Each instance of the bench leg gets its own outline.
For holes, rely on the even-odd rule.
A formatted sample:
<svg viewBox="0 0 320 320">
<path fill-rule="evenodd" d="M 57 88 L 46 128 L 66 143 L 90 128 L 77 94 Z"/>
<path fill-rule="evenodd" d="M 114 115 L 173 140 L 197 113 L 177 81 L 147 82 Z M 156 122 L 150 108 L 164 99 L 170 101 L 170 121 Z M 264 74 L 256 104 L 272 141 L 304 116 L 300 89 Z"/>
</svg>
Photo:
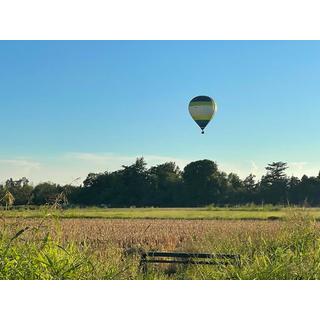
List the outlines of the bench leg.
<svg viewBox="0 0 320 320">
<path fill-rule="evenodd" d="M 141 258 L 140 263 L 140 264 L 139 268 L 141 272 L 145 275 L 147 274 L 147 262 L 145 258 Z"/>
</svg>

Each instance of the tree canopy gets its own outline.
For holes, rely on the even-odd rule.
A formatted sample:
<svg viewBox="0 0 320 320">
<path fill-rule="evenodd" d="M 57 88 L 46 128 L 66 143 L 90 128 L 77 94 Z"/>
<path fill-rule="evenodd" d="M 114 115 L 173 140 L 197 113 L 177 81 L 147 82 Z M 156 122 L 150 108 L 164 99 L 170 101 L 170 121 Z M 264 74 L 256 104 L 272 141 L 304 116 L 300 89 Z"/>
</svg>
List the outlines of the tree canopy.
<svg viewBox="0 0 320 320">
<path fill-rule="evenodd" d="M 236 173 L 226 173 L 220 170 L 216 162 L 207 159 L 191 162 L 182 171 L 173 161 L 149 167 L 143 158 L 137 158 L 134 163 L 114 172 L 89 173 L 81 186 L 61 185 L 49 182 L 42 183 L 33 186 L 26 177 L 17 180 L 9 179 L 0 186 L 0 200 L 4 206 L 7 202 L 8 195 L 12 195 L 10 205 L 25 205 L 29 204 L 40 205 L 55 203 L 56 199 L 62 195 L 68 199 L 68 204 L 76 206 L 135 207 L 196 207 L 210 205 L 216 205 L 220 206 L 231 205 L 260 204 L 287 205 L 286 204 L 320 206 L 320 174 L 315 177 L 309 177 L 305 175 L 301 178 L 287 176 L 286 172 L 288 165 L 284 162 L 274 162 L 266 165 L 266 172 L 259 180 L 252 174 L 242 180 Z"/>
</svg>

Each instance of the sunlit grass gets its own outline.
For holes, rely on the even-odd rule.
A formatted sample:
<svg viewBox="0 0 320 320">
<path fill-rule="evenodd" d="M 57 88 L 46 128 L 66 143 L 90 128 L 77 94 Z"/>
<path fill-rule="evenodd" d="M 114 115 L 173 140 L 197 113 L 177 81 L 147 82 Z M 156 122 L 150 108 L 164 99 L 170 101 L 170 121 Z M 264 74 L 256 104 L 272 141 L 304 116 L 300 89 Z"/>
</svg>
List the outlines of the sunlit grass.
<svg viewBox="0 0 320 320">
<path fill-rule="evenodd" d="M 267 206 L 265 207 L 245 207 L 223 208 L 210 207 L 202 208 L 170 208 L 166 209 L 158 208 L 127 208 L 113 209 L 91 208 L 78 209 L 56 210 L 50 209 L 49 211 L 42 208 L 38 208 L 31 210 L 20 210 L 0 211 L 0 215 L 8 217 L 22 217 L 37 218 L 52 215 L 63 218 L 94 218 L 117 219 L 184 219 L 188 220 L 201 219 L 205 220 L 216 219 L 244 219 L 242 220 L 249 219 L 265 220 L 272 219 L 282 219 L 287 215 L 297 210 L 296 208 L 291 208 Z M 320 209 L 317 208 L 313 209 L 298 209 L 317 219 L 320 218 Z"/>
</svg>

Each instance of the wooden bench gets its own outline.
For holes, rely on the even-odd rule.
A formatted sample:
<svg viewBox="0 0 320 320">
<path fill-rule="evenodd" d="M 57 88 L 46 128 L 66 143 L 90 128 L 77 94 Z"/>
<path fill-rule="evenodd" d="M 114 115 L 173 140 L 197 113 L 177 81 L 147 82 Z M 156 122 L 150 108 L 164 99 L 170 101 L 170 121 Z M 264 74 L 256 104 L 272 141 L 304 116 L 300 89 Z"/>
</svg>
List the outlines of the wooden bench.
<svg viewBox="0 0 320 320">
<path fill-rule="evenodd" d="M 234 254 L 216 254 L 194 253 L 180 253 L 158 252 L 145 252 L 141 254 L 140 266 L 142 273 L 147 273 L 147 264 L 172 264 L 195 265 L 232 265 L 240 267 L 241 263 L 241 259 L 240 255 Z"/>
</svg>

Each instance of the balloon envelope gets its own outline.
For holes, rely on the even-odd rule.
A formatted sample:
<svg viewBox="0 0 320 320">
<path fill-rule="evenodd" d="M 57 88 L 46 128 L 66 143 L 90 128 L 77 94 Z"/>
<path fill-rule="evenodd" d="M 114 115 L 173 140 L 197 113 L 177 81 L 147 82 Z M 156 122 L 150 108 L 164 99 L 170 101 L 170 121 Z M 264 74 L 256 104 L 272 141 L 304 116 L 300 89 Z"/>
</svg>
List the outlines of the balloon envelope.
<svg viewBox="0 0 320 320">
<path fill-rule="evenodd" d="M 201 129 L 203 134 L 203 131 L 212 119 L 214 116 L 217 110 L 217 106 L 214 100 L 211 98 L 207 96 L 197 96 L 190 101 L 189 106 L 189 111 L 193 119 L 198 125 Z"/>
</svg>

